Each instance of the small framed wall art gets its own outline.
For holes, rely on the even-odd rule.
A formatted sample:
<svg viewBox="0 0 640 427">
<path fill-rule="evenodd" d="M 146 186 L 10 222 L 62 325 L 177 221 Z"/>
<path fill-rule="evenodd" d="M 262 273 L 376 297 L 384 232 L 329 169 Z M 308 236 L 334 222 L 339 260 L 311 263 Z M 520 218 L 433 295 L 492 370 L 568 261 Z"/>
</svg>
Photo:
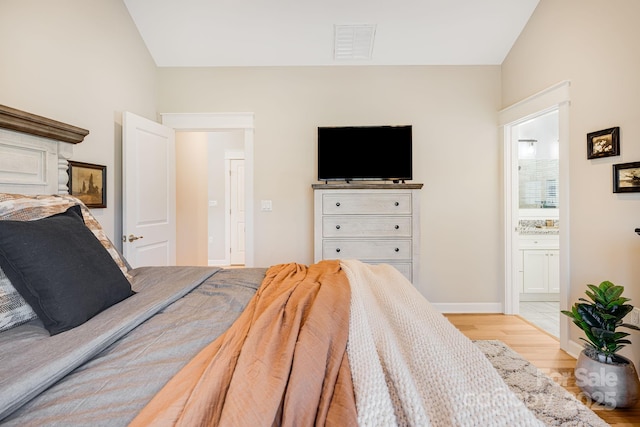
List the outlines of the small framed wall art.
<svg viewBox="0 0 640 427">
<path fill-rule="evenodd" d="M 620 145 L 619 138 L 620 128 L 618 127 L 611 128 L 587 134 L 587 158 L 592 159 L 605 157 L 616 156 L 620 154 Z"/>
<path fill-rule="evenodd" d="M 78 198 L 89 208 L 106 208 L 106 166 L 81 162 L 69 161 L 68 171 L 69 181 L 69 190 L 71 195 Z"/>
<path fill-rule="evenodd" d="M 630 162 L 632 163 L 617 164 L 613 165 L 613 193 L 640 192 L 640 162 Z"/>
</svg>

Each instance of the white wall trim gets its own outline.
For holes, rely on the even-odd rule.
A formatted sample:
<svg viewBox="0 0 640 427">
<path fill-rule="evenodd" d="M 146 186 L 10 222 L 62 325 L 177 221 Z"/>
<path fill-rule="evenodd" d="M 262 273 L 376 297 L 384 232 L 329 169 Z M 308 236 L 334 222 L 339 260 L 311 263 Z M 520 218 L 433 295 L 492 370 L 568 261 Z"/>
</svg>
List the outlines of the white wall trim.
<svg viewBox="0 0 640 427">
<path fill-rule="evenodd" d="M 566 352 L 571 356 L 577 359 L 579 355 L 585 347 L 581 344 L 577 342 L 572 340 L 568 340 L 567 347 L 567 348 L 562 349 Z"/>
<path fill-rule="evenodd" d="M 208 266 L 219 266 L 221 267 L 228 266 L 230 265 L 228 261 L 229 260 L 215 260 L 209 259 L 208 262 Z"/>
<path fill-rule="evenodd" d="M 243 159 L 245 158 L 244 153 L 244 151 L 225 151 L 224 154 L 224 159 L 226 160 L 239 159 Z"/>
<path fill-rule="evenodd" d="M 254 114 L 250 112 L 239 112 L 237 113 L 161 113 L 162 123 L 165 125 L 181 131 L 203 131 L 204 128 L 211 130 L 232 129 L 253 129 L 254 125 Z"/>
<path fill-rule="evenodd" d="M 503 304 L 498 302 L 494 302 L 492 303 L 431 303 L 436 310 L 442 313 L 503 313 Z"/>
<path fill-rule="evenodd" d="M 242 130 L 244 134 L 245 172 L 245 206 L 246 210 L 245 227 L 245 266 L 254 267 L 255 260 L 254 247 L 254 159 L 254 114 L 249 112 L 240 112 L 238 113 L 161 113 L 162 123 L 167 126 L 179 131 L 208 132 L 226 130 Z"/>
<path fill-rule="evenodd" d="M 569 102 L 570 98 L 570 81 L 566 80 L 560 82 L 503 109 L 499 111 L 499 125 L 501 126 L 518 121 L 525 120 L 532 115 L 537 115 L 542 111 L 548 109 L 552 106 L 558 105 L 564 102 Z"/>
</svg>

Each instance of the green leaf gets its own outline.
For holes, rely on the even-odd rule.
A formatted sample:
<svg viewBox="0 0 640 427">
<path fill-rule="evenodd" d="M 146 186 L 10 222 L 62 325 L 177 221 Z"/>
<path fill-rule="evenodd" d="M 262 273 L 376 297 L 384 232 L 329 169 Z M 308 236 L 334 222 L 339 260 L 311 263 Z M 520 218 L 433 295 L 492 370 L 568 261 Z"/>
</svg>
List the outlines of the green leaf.
<svg viewBox="0 0 640 427">
<path fill-rule="evenodd" d="M 583 304 L 578 304 L 577 311 L 582 320 L 586 323 L 591 327 L 603 328 L 605 324 L 605 320 L 595 307 L 591 305 Z"/>
<path fill-rule="evenodd" d="M 612 282 L 608 281 L 604 281 L 600 283 L 599 288 L 602 292 L 606 292 L 609 288 L 616 286 Z"/>
<path fill-rule="evenodd" d="M 633 310 L 633 306 L 629 305 L 615 305 L 617 306 L 613 306 L 609 309 L 608 310 L 611 314 L 619 319 L 623 318 L 629 313 Z"/>
<path fill-rule="evenodd" d="M 621 339 L 630 335 L 629 333 L 623 332 L 615 332 L 613 335 L 613 339 L 615 339 L 617 341 Z"/>
<path fill-rule="evenodd" d="M 606 305 L 607 309 L 609 309 L 620 306 L 625 306 L 624 304 L 629 301 L 630 301 L 630 299 L 622 297 L 612 300 L 610 300 Z"/>
<path fill-rule="evenodd" d="M 585 294 L 594 302 L 596 302 L 600 300 L 600 299 L 597 293 L 596 292 L 592 293 L 593 292 L 586 291 Z M 583 299 L 582 299 L 584 301 L 588 301 Z"/>
<path fill-rule="evenodd" d="M 618 326 L 623 327 L 624 327 L 635 330 L 640 330 L 640 327 L 639 327 L 635 325 L 626 323 L 622 323 L 622 324 Z"/>
<path fill-rule="evenodd" d="M 620 296 L 624 290 L 624 287 L 620 286 L 612 286 L 614 287 L 610 287 L 605 293 L 605 298 L 609 301 L 617 300 Z"/>
</svg>

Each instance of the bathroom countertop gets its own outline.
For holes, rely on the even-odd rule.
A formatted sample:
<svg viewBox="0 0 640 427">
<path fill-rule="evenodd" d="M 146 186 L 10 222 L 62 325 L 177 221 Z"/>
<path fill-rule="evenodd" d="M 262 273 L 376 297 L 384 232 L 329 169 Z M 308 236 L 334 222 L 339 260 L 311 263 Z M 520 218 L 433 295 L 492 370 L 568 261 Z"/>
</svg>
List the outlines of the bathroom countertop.
<svg viewBox="0 0 640 427">
<path fill-rule="evenodd" d="M 518 227 L 518 233 L 521 235 L 559 235 L 559 227 Z"/>
</svg>

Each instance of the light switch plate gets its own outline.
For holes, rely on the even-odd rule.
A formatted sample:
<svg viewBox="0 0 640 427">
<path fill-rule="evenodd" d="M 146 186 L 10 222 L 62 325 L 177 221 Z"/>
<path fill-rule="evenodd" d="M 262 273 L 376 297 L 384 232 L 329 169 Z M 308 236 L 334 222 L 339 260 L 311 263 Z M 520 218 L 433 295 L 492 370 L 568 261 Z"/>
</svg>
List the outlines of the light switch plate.
<svg viewBox="0 0 640 427">
<path fill-rule="evenodd" d="M 264 211 L 272 211 L 272 200 L 261 200 L 261 210 Z"/>
</svg>

